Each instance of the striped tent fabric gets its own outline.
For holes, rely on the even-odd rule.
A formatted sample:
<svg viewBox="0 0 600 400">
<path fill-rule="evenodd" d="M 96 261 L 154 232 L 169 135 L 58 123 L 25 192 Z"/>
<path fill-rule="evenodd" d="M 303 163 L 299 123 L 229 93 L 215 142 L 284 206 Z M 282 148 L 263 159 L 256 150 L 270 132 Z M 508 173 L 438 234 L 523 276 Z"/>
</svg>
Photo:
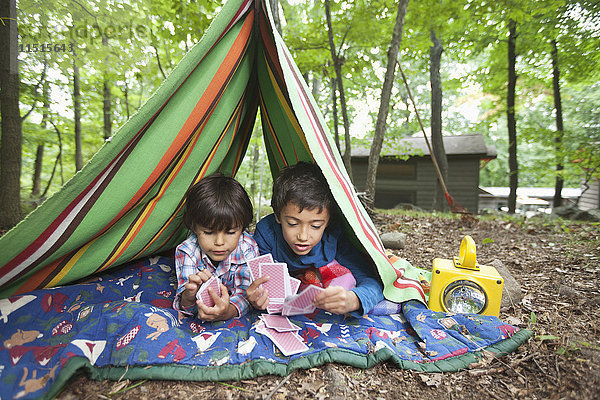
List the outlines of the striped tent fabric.
<svg viewBox="0 0 600 400">
<path fill-rule="evenodd" d="M 67 284 L 136 259 L 172 250 L 187 235 L 181 219 L 184 195 L 188 188 L 208 174 L 219 171 L 234 177 L 247 149 L 257 114 L 260 109 L 265 144 L 272 175 L 276 176 L 281 168 L 302 161 L 316 162 L 320 167 L 343 214 L 350 236 L 372 259 L 383 282 L 385 298 L 398 302 L 413 299 L 426 300 L 418 279 L 418 272 L 406 262 L 390 263 L 373 224 L 357 197 L 341 158 L 319 109 L 281 37 L 274 27 L 268 6 L 261 0 L 229 0 L 206 32 L 154 94 L 140 109 L 65 186 L 0 239 L 0 297 Z"/>
</svg>

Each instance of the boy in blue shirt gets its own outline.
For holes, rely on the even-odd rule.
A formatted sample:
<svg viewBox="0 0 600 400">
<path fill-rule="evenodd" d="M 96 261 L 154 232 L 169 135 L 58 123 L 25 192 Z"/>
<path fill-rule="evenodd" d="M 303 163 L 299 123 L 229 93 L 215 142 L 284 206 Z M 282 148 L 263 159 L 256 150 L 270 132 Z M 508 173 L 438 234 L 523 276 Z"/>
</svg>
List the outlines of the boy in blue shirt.
<svg viewBox="0 0 600 400">
<path fill-rule="evenodd" d="M 258 248 L 256 243 L 246 231 L 253 218 L 252 204 L 244 188 L 234 179 L 219 173 L 215 173 L 204 178 L 190 188 L 186 194 L 186 204 L 183 217 L 183 222 L 191 232 L 187 239 L 176 248 L 175 257 L 175 266 L 178 283 L 177 293 L 173 303 L 173 308 L 189 316 L 195 315 L 204 321 L 218 321 L 243 316 L 251 309 L 245 294 L 251 280 L 251 273 L 246 261 L 258 256 Z M 200 285 L 214 275 L 219 279 L 221 295 L 208 288 L 215 305 L 210 307 L 195 298 Z"/>
<path fill-rule="evenodd" d="M 378 303 L 383 300 L 382 286 L 371 268 L 372 263 L 352 245 L 343 232 L 341 224 L 336 219 L 334 214 L 336 205 L 325 178 L 317 165 L 303 162 L 284 168 L 274 182 L 272 199 L 271 203 L 274 213 L 262 219 L 257 225 L 254 236 L 261 254 L 271 253 L 276 261 L 287 263 L 290 276 L 307 275 L 306 271 L 316 270 L 317 279 L 322 278 L 331 265 L 346 267 L 357 282 L 354 288 L 346 288 L 333 284 L 315 297 L 314 306 L 336 314 L 350 313 L 355 316 L 361 316 L 367 313 Z M 247 291 L 247 298 L 256 309 L 266 309 L 268 302 L 266 290 L 259 286 L 269 278 L 262 277 L 252 282 Z"/>
</svg>

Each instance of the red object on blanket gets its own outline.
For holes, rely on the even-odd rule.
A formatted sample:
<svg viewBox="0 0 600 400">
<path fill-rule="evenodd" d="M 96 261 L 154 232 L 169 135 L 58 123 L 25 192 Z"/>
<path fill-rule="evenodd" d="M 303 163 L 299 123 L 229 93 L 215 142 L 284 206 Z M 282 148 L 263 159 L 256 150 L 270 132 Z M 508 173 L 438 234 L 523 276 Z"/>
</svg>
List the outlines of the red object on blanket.
<svg viewBox="0 0 600 400">
<path fill-rule="evenodd" d="M 357 285 L 355 279 L 348 268 L 344 267 L 335 260 L 332 261 L 332 262 L 318 269 L 313 267 L 303 269 L 293 275 L 301 281 L 300 290 L 309 285 L 315 285 L 321 287 L 326 288 L 332 284 L 343 287 L 348 291 Z"/>
<path fill-rule="evenodd" d="M 324 287 L 321 280 L 321 276 L 317 269 L 313 267 L 309 267 L 293 273 L 293 276 L 301 281 L 301 283 L 298 291 L 300 291 L 310 284 L 320 287 Z"/>
</svg>

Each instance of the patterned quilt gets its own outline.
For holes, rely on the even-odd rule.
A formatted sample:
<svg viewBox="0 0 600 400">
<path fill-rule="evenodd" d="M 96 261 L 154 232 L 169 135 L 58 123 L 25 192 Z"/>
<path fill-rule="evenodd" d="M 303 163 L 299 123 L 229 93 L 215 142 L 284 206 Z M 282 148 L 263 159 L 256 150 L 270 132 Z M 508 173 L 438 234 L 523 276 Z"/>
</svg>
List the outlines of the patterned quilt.
<svg viewBox="0 0 600 400">
<path fill-rule="evenodd" d="M 367 315 L 361 318 L 335 315 L 322 311 L 309 315 L 290 317 L 309 350 L 288 357 L 283 355 L 268 337 L 256 332 L 259 311 L 242 318 L 213 323 L 203 323 L 199 320 L 185 317 L 171 308 L 175 284 L 173 260 L 165 257 L 152 257 L 74 285 L 36 291 L 0 300 L 0 398 L 6 399 L 51 398 L 80 369 L 86 370 L 92 379 L 114 379 L 240 380 L 268 374 L 286 375 L 298 368 L 311 368 L 331 361 L 367 368 L 385 360 L 391 360 L 400 367 L 428 371 L 456 371 L 475 361 L 483 348 L 500 354 L 511 352 L 530 336 L 532 332 L 504 324 L 499 318 L 476 315 L 452 315 L 430 311 L 417 301 L 402 304 L 402 313 L 390 315 Z"/>
</svg>

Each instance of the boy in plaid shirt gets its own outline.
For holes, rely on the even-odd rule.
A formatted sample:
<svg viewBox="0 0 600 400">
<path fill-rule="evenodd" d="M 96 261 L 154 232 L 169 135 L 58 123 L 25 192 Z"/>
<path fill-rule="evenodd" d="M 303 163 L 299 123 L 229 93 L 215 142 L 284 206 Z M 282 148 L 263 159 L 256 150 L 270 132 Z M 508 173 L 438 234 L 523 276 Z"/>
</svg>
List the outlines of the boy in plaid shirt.
<svg viewBox="0 0 600 400">
<path fill-rule="evenodd" d="M 244 294 L 251 282 L 251 273 L 245 261 L 259 256 L 257 244 L 246 231 L 253 218 L 252 205 L 244 188 L 235 179 L 216 173 L 202 179 L 189 189 L 186 195 L 186 205 L 183 217 L 183 221 L 192 234 L 175 249 L 175 264 L 178 286 L 173 308 L 187 315 L 196 315 L 200 319 L 207 321 L 217 321 L 244 316 L 250 309 L 250 305 Z M 214 307 L 208 307 L 200 300 L 196 300 L 196 294 L 200 286 L 214 275 L 220 280 L 221 297 L 211 289 L 207 289 L 215 303 Z"/>
</svg>

